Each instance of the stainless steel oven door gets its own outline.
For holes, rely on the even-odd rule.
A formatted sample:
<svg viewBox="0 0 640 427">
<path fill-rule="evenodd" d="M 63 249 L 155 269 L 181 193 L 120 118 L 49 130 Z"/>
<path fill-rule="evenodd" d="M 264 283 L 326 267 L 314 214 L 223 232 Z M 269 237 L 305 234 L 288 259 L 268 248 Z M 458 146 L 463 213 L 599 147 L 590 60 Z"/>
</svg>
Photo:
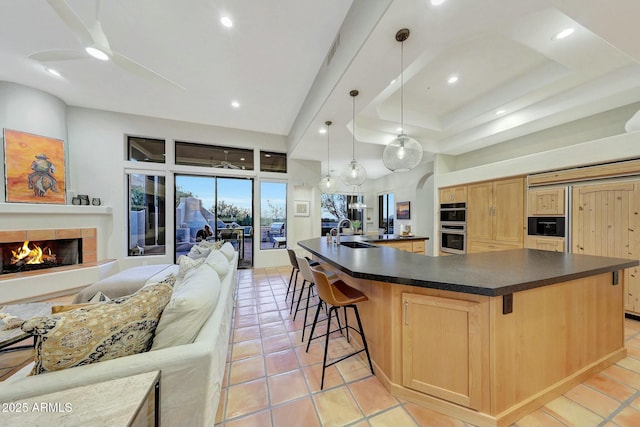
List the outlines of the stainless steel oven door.
<svg viewBox="0 0 640 427">
<path fill-rule="evenodd" d="M 440 232 L 440 241 L 441 243 L 440 250 L 445 253 L 462 254 L 466 254 L 466 231 L 463 229 L 447 229 L 443 228 Z"/>
</svg>

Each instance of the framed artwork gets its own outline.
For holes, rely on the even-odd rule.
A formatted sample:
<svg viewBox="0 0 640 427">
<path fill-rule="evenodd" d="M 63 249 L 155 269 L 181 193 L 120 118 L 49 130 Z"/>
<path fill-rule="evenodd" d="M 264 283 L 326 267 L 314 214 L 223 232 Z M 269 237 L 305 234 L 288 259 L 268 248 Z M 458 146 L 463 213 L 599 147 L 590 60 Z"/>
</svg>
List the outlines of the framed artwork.
<svg viewBox="0 0 640 427">
<path fill-rule="evenodd" d="M 8 129 L 4 129 L 5 177 L 6 202 L 37 203 L 62 204 L 66 203 L 65 161 L 64 144 L 62 140 L 32 134 Z"/>
<path fill-rule="evenodd" d="M 309 216 L 310 214 L 310 202 L 308 201 L 294 201 L 294 216 Z"/>
<path fill-rule="evenodd" d="M 404 202 L 397 202 L 396 205 L 396 219 L 401 219 L 403 220 L 410 219 L 410 203 L 411 202 L 408 201 Z"/>
</svg>

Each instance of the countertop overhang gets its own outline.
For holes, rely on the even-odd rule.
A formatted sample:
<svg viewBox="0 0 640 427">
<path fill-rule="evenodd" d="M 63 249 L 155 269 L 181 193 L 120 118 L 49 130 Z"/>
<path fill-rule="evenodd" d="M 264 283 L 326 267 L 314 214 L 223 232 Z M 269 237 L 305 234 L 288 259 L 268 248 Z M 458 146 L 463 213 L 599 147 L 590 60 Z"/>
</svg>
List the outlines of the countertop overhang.
<svg viewBox="0 0 640 427">
<path fill-rule="evenodd" d="M 355 278 L 372 280 L 458 292 L 490 296 L 498 296 L 609 272 L 617 271 L 639 265 L 639 260 L 633 260 L 528 249 L 519 249 L 471 254 L 434 257 L 406 252 L 383 246 L 367 248 L 353 248 L 327 243 L 324 237 L 297 242 L 299 246 L 343 272 Z M 341 236 L 342 241 L 367 241 L 375 244 L 375 240 L 362 238 L 366 236 Z"/>
</svg>

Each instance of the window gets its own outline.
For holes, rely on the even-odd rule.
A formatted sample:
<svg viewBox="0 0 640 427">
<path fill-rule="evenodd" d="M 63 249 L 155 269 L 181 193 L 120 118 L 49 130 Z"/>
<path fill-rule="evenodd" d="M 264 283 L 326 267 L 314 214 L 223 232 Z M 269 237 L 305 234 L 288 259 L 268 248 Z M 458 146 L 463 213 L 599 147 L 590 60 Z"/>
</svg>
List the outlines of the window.
<svg viewBox="0 0 640 427">
<path fill-rule="evenodd" d="M 394 234 L 394 222 L 395 208 L 394 193 L 388 193 L 386 194 L 379 195 L 378 199 L 379 221 L 379 228 L 383 228 L 385 230 L 385 234 Z"/>
<path fill-rule="evenodd" d="M 254 170 L 253 150 L 246 149 L 182 142 L 175 142 L 176 165 L 181 165 L 198 166 L 225 169 Z"/>
<path fill-rule="evenodd" d="M 286 247 L 286 191 L 287 193 L 286 183 L 278 182 L 261 182 L 261 193 L 260 249 L 269 249 Z"/>
<path fill-rule="evenodd" d="M 165 163 L 165 140 L 129 136 L 127 140 L 128 144 L 128 160 L 138 162 Z"/>
<path fill-rule="evenodd" d="M 128 251 L 129 255 L 160 255 L 165 253 L 165 176 L 160 176 L 137 174 L 128 174 L 129 194 L 129 228 Z"/>
<path fill-rule="evenodd" d="M 324 235 L 337 226 L 340 219 L 347 218 L 354 222 L 353 225 L 356 230 L 362 228 L 363 221 L 363 209 L 354 209 L 349 207 L 354 203 L 362 202 L 362 195 L 330 194 L 323 193 L 321 196 L 321 232 Z"/>
<path fill-rule="evenodd" d="M 265 151 L 260 151 L 260 171 L 265 172 L 270 172 L 287 173 L 287 160 L 286 153 L 269 152 Z"/>
</svg>

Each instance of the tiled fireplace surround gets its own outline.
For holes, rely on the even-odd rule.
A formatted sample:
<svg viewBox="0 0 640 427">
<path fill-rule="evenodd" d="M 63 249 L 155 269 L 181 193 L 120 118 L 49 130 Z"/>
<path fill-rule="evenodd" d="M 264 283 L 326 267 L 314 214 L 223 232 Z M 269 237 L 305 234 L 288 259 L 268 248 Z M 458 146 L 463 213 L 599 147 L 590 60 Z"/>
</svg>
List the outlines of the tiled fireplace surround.
<svg viewBox="0 0 640 427">
<path fill-rule="evenodd" d="M 22 230 L 14 230 L 0 231 L 0 243 L 7 243 L 28 241 L 38 241 L 62 239 L 81 239 L 83 263 L 70 266 L 55 267 L 48 269 L 5 274 L 0 275 L 0 304 L 33 300 L 46 296 L 61 294 L 93 282 L 104 276 L 104 269 L 113 268 L 112 261 L 97 262 L 97 228 L 52 228 L 50 229 Z"/>
</svg>

